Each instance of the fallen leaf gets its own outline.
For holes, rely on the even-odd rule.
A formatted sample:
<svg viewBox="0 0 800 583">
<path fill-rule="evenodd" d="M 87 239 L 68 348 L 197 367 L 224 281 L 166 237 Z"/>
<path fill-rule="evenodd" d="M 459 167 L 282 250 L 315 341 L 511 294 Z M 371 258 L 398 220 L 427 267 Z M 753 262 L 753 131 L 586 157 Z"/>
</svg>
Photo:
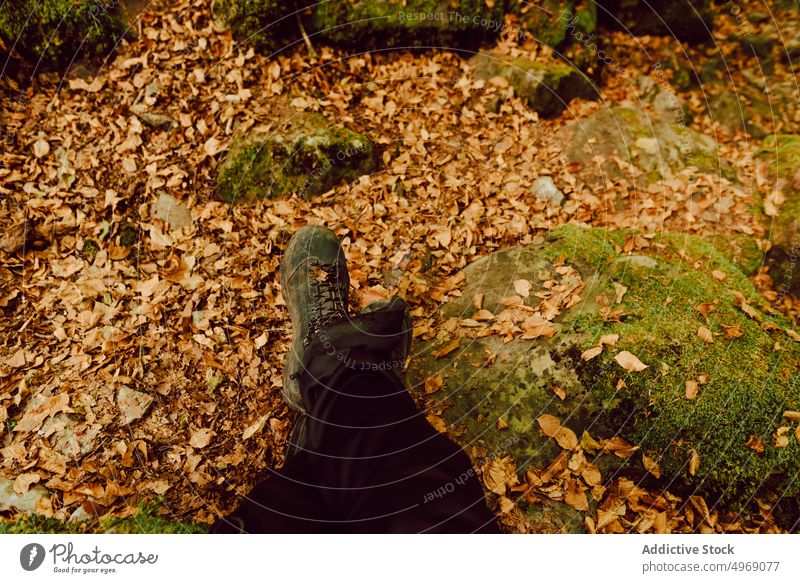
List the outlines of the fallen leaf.
<svg viewBox="0 0 800 583">
<path fill-rule="evenodd" d="M 648 368 L 648 365 L 643 363 L 633 354 L 627 351 L 622 351 L 615 356 L 615 361 L 624 369 L 629 372 L 639 372 Z"/>
<path fill-rule="evenodd" d="M 793 422 L 800 422 L 800 411 L 787 410 L 783 412 L 782 417 L 787 420 Z"/>
<path fill-rule="evenodd" d="M 619 334 L 606 334 L 600 337 L 600 346 L 615 346 L 619 338 Z"/>
<path fill-rule="evenodd" d="M 472 319 L 479 322 L 484 321 L 489 321 L 495 319 L 495 317 L 490 311 L 483 309 L 479 309 L 472 317 Z"/>
<path fill-rule="evenodd" d="M 600 450 L 603 448 L 602 444 L 598 442 L 586 431 L 584 431 L 581 438 L 580 443 L 581 446 L 584 451 L 592 453 Z"/>
<path fill-rule="evenodd" d="M 517 294 L 522 297 L 525 298 L 529 297 L 532 285 L 530 281 L 525 279 L 518 279 L 513 282 L 514 289 Z"/>
<path fill-rule="evenodd" d="M 269 418 L 269 414 L 265 414 L 256 419 L 256 421 L 247 427 L 245 429 L 242 436 L 242 440 L 247 440 L 260 431 L 264 426 L 266 422 Z"/>
<path fill-rule="evenodd" d="M 788 426 L 784 426 L 778 428 L 775 435 L 775 447 L 782 448 L 788 446 L 789 440 L 788 433 L 790 429 Z"/>
<path fill-rule="evenodd" d="M 723 324 L 722 327 L 724 331 L 725 337 L 727 339 L 733 339 L 741 337 L 743 335 L 743 331 L 740 325 L 728 326 Z"/>
<path fill-rule="evenodd" d="M 552 337 L 555 333 L 555 329 L 552 323 L 544 319 L 537 315 L 526 318 L 522 323 L 521 326 L 523 333 L 522 339 L 532 339 L 540 337 Z"/>
<path fill-rule="evenodd" d="M 556 386 L 551 386 L 551 390 L 563 401 L 566 397 L 566 392 L 563 388 Z"/>
<path fill-rule="evenodd" d="M 581 355 L 582 360 L 587 361 L 592 359 L 596 357 L 601 354 L 603 349 L 602 344 L 601 346 L 597 346 L 584 351 Z"/>
<path fill-rule="evenodd" d="M 692 448 L 689 451 L 690 456 L 689 460 L 688 469 L 690 475 L 694 476 L 699 468 L 700 464 L 700 458 L 696 450 Z"/>
<path fill-rule="evenodd" d="M 46 399 L 40 404 L 26 411 L 20 421 L 14 428 L 14 432 L 30 432 L 38 430 L 46 419 L 51 416 L 61 412 L 72 412 L 68 405 L 69 403 L 69 396 L 65 393 L 61 393 Z"/>
<path fill-rule="evenodd" d="M 459 348 L 460 343 L 460 339 L 457 338 L 437 350 L 432 351 L 433 356 L 438 359 L 447 355 Z"/>
<path fill-rule="evenodd" d="M 499 499 L 499 508 L 501 513 L 505 514 L 511 511 L 515 506 L 514 502 L 502 495 Z"/>
<path fill-rule="evenodd" d="M 587 466 L 582 470 L 581 475 L 587 485 L 591 487 L 597 486 L 601 483 L 602 479 L 601 473 L 598 467 L 592 464 L 587 464 Z"/>
<path fill-rule="evenodd" d="M 624 458 L 630 457 L 633 453 L 639 449 L 639 446 L 633 446 L 631 445 L 621 437 L 615 436 L 605 441 L 602 447 L 605 451 L 613 453 L 619 457 Z"/>
<path fill-rule="evenodd" d="M 548 414 L 544 414 L 537 418 L 537 421 L 544 434 L 549 437 L 555 437 L 561 426 L 559 419 L 552 415 Z"/>
<path fill-rule="evenodd" d="M 697 382 L 693 380 L 688 380 L 685 384 L 685 395 L 686 399 L 693 400 L 696 398 L 698 392 L 699 386 Z"/>
<path fill-rule="evenodd" d="M 202 428 L 193 432 L 190 437 L 189 444 L 193 447 L 199 449 L 206 447 L 210 443 L 212 436 L 216 434 L 208 428 Z"/>
<path fill-rule="evenodd" d="M 628 289 L 627 287 L 621 284 L 614 282 L 613 285 L 614 285 L 616 297 L 615 300 L 617 304 L 621 303 L 624 296 L 627 293 Z"/>
<path fill-rule="evenodd" d="M 799 334 L 793 330 L 789 329 L 785 329 L 785 332 L 789 338 L 797 342 L 800 342 L 800 334 Z"/>
<path fill-rule="evenodd" d="M 659 465 L 653 459 L 646 455 L 643 455 L 642 458 L 644 468 L 651 474 L 656 478 L 661 478 L 661 471 Z"/>
<path fill-rule="evenodd" d="M 711 273 L 713 278 L 719 281 L 720 282 L 724 282 L 727 278 L 727 274 L 723 272 L 720 270 L 713 270 Z"/>
<path fill-rule="evenodd" d="M 37 473 L 20 473 L 14 481 L 13 486 L 14 492 L 21 496 L 27 493 L 31 486 L 39 482 L 42 477 Z"/>
<path fill-rule="evenodd" d="M 758 453 L 763 453 L 765 449 L 765 445 L 763 441 L 760 437 L 755 435 L 751 435 L 748 439 L 745 445 L 749 448 Z"/>
<path fill-rule="evenodd" d="M 41 138 L 34 143 L 34 154 L 37 159 L 40 159 L 46 156 L 50 151 L 50 146 L 48 142 L 42 138 Z"/>
<path fill-rule="evenodd" d="M 444 382 L 444 378 L 441 373 L 431 377 L 428 377 L 425 381 L 424 389 L 426 394 L 431 394 L 437 391 L 442 387 Z"/>
<path fill-rule="evenodd" d="M 589 507 L 587 497 L 585 493 L 581 488 L 577 480 L 572 480 L 569 484 L 564 499 L 567 504 L 573 508 L 580 511 L 588 511 Z"/>
<path fill-rule="evenodd" d="M 714 344 L 713 336 L 712 332 L 707 328 L 703 326 L 700 326 L 697 331 L 698 337 L 704 342 L 708 344 Z"/>
<path fill-rule="evenodd" d="M 559 445 L 561 447 L 566 450 L 571 451 L 578 447 L 578 440 L 576 434 L 568 428 L 562 426 L 557 431 L 554 437 Z"/>
</svg>

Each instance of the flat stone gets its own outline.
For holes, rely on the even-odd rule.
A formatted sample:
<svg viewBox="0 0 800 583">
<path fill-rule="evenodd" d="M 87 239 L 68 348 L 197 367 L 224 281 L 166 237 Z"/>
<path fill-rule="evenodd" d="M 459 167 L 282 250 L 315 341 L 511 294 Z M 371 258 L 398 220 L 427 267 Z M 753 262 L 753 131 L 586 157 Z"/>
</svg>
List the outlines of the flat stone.
<svg viewBox="0 0 800 583">
<path fill-rule="evenodd" d="M 166 222 L 172 230 L 177 230 L 192 225 L 192 220 L 191 213 L 183 204 L 173 197 L 163 192 L 159 197 L 155 205 L 153 212 L 154 217 Z"/>
<path fill-rule="evenodd" d="M 20 495 L 15 492 L 13 487 L 14 481 L 0 476 L 0 512 L 15 510 L 24 514 L 36 514 L 40 513 L 40 500 L 46 500 L 49 496 L 49 491 L 44 487 L 39 485 L 31 487 L 25 494 Z"/>
<path fill-rule="evenodd" d="M 561 204 L 565 198 L 563 193 L 556 187 L 551 177 L 542 177 L 535 180 L 533 184 L 533 191 L 535 196 L 541 200 L 547 200 L 555 203 L 556 204 Z"/>
</svg>

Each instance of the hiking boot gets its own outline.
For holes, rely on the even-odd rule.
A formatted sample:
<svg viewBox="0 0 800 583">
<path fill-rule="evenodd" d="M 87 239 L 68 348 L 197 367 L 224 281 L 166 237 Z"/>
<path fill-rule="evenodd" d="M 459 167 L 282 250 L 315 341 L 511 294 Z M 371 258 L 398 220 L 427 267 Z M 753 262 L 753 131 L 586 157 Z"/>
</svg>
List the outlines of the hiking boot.
<svg viewBox="0 0 800 583">
<path fill-rule="evenodd" d="M 361 314 L 373 313 L 383 311 L 393 311 L 399 309 L 403 309 L 403 322 L 401 330 L 397 333 L 398 339 L 396 347 L 391 351 L 390 358 L 392 361 L 403 364 L 397 367 L 401 377 L 411 348 L 413 327 L 412 321 L 408 312 L 405 308 L 405 303 L 401 298 L 394 296 L 393 298 L 377 300 L 370 303 L 362 309 Z"/>
<path fill-rule="evenodd" d="M 302 372 L 304 351 L 314 337 L 327 327 L 348 317 L 349 277 L 345 255 L 335 234 L 327 228 L 310 225 L 301 228 L 291 238 L 282 259 L 280 273 L 282 295 L 289 311 L 293 332 L 291 347 L 287 354 L 283 378 L 283 396 L 289 406 L 300 411 L 304 411 L 298 379 Z"/>
</svg>

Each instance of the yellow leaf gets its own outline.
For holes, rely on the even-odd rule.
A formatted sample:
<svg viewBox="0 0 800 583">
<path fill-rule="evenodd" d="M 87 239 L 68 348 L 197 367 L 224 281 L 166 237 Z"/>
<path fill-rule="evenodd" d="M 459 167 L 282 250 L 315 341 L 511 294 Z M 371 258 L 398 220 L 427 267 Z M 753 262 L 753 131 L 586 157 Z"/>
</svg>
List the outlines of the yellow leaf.
<svg viewBox="0 0 800 583">
<path fill-rule="evenodd" d="M 555 437 L 561 426 L 559 419 L 552 415 L 548 414 L 544 414 L 537 418 L 537 421 L 544 434 L 549 437 Z"/>
<path fill-rule="evenodd" d="M 700 458 L 695 449 L 691 448 L 689 454 L 690 452 L 690 457 L 688 466 L 688 470 L 690 475 L 694 476 L 699 468 L 700 464 Z"/>
<path fill-rule="evenodd" d="M 439 390 L 443 385 L 444 379 L 441 373 L 434 376 L 426 378 L 424 387 L 426 394 L 431 394 Z"/>
<path fill-rule="evenodd" d="M 592 359 L 601 354 L 603 348 L 602 346 L 603 345 L 591 348 L 583 352 L 581 355 L 582 360 L 587 361 Z"/>
<path fill-rule="evenodd" d="M 577 510 L 582 511 L 586 511 L 589 509 L 588 502 L 585 492 L 581 490 L 577 480 L 572 480 L 569 484 L 564 499 L 567 504 Z"/>
<path fill-rule="evenodd" d="M 713 336 L 712 332 L 706 327 L 700 326 L 697 331 L 698 337 L 704 342 L 708 344 L 714 344 Z"/>
<path fill-rule="evenodd" d="M 559 428 L 554 436 L 559 446 L 566 450 L 574 450 L 578 445 L 578 440 L 576 434 L 568 428 L 563 426 Z"/>
<path fill-rule="evenodd" d="M 643 363 L 633 354 L 627 351 L 622 351 L 615 356 L 615 361 L 624 369 L 629 372 L 639 372 L 648 368 L 648 365 Z"/>
<path fill-rule="evenodd" d="M 456 338 L 451 342 L 444 346 L 432 352 L 433 356 L 438 359 L 449 354 L 458 348 L 460 344 L 460 339 Z"/>
<path fill-rule="evenodd" d="M 693 380 L 688 380 L 685 384 L 685 397 L 690 400 L 694 400 L 696 398 L 698 391 L 698 383 Z"/>
<path fill-rule="evenodd" d="M 656 478 L 661 478 L 661 471 L 659 465 L 651 458 L 643 454 L 643 464 L 646 470 Z"/>
</svg>

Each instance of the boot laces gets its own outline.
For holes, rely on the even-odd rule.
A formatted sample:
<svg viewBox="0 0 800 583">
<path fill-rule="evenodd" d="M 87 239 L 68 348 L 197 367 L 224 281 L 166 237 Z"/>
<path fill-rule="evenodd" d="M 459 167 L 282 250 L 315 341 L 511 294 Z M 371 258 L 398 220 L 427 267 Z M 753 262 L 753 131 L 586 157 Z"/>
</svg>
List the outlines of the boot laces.
<svg viewBox="0 0 800 583">
<path fill-rule="evenodd" d="M 314 304 L 309 321 L 309 328 L 304 340 L 304 345 L 308 346 L 314 336 L 324 329 L 346 317 L 346 311 L 340 287 L 340 267 L 337 263 L 325 264 L 316 262 L 311 265 L 311 280 L 310 291 Z"/>
</svg>

